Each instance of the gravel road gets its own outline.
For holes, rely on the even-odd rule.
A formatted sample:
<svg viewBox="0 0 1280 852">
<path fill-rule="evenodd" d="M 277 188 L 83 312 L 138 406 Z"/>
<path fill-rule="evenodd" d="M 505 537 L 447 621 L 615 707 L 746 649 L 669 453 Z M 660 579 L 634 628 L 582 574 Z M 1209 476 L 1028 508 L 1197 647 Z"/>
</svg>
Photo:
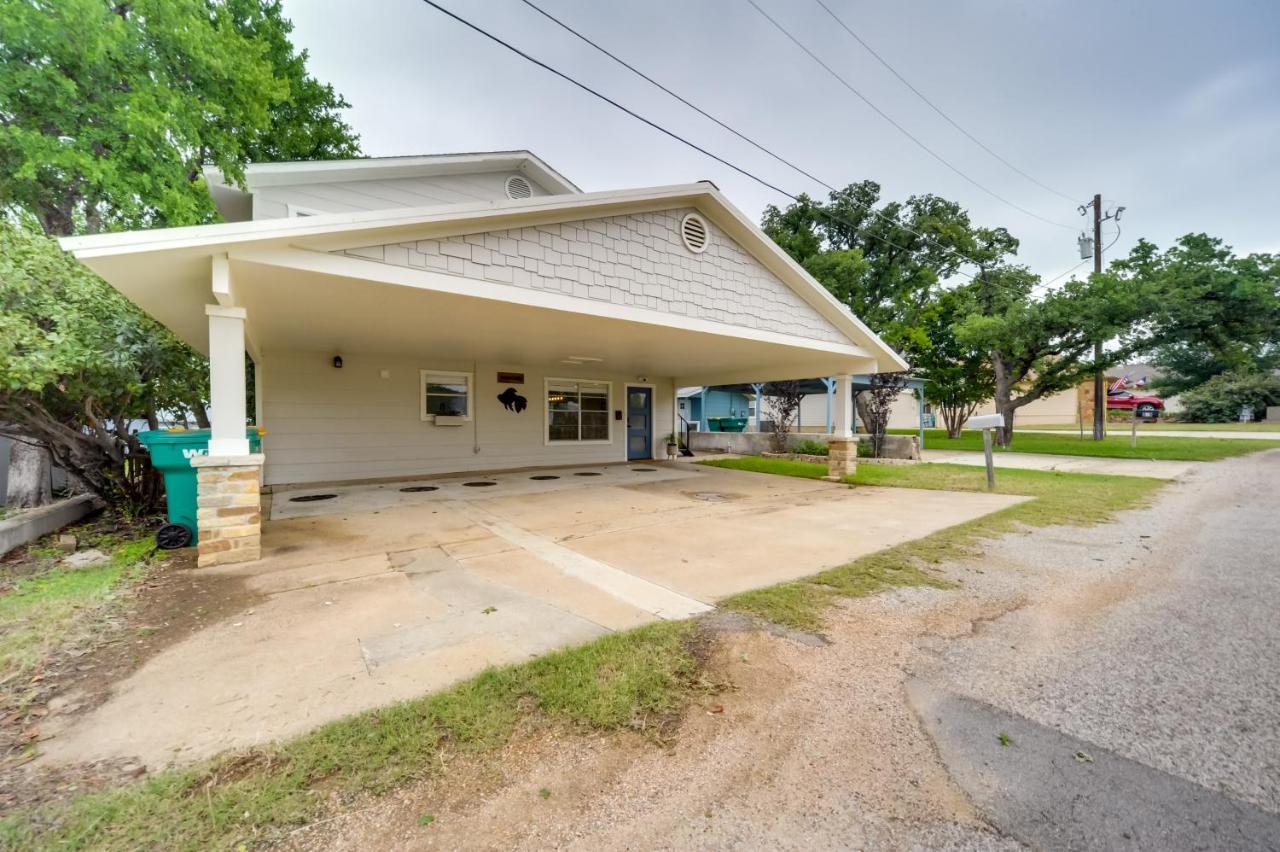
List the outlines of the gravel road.
<svg viewBox="0 0 1280 852">
<path fill-rule="evenodd" d="M 1280 487 L 1280 452 L 1274 451 L 1207 466 L 1169 490 L 1152 510 L 1128 514 L 1120 523 L 1060 536 L 1037 535 L 1007 538 L 990 549 L 994 559 L 1038 563 L 1061 576 L 1078 570 L 1097 578 L 1013 612 L 985 626 L 974 638 L 948 644 L 933 678 L 935 685 L 1085 740 L 1124 757 L 1273 813 L 1280 813 Z"/>
</svg>

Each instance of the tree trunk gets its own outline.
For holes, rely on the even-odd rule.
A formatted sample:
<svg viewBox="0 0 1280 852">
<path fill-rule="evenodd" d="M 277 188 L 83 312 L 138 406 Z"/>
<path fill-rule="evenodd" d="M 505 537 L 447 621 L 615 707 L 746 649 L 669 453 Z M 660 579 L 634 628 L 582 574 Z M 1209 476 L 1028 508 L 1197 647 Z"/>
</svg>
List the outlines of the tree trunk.
<svg viewBox="0 0 1280 852">
<path fill-rule="evenodd" d="M 1012 386 L 1009 376 L 1007 367 L 1002 358 L 997 354 L 993 353 L 993 364 L 996 383 L 995 400 L 996 412 L 1004 416 L 1004 426 L 996 432 L 997 444 L 1002 447 L 1007 447 L 1011 445 L 1013 434 L 1013 419 L 1015 410 L 1011 404 Z"/>
<path fill-rule="evenodd" d="M 199 429 L 209 429 L 211 426 L 205 407 L 198 399 L 191 404 L 191 411 Z"/>
<path fill-rule="evenodd" d="M 51 467 L 49 452 L 42 447 L 16 440 L 12 443 L 9 466 L 6 504 L 18 508 L 30 508 L 46 505 L 52 502 Z"/>
</svg>

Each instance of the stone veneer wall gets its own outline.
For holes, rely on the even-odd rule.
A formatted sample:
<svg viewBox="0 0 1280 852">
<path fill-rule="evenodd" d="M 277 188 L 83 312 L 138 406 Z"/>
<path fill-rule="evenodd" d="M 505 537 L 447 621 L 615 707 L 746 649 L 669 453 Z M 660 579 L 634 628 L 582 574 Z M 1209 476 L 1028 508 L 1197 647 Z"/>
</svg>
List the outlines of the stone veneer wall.
<svg viewBox="0 0 1280 852">
<path fill-rule="evenodd" d="M 197 567 L 255 561 L 261 557 L 261 473 L 264 456 L 259 454 L 240 457 L 196 457 L 191 464 L 197 468 L 197 522 L 198 528 Z"/>
<path fill-rule="evenodd" d="M 338 253 L 404 267 L 425 269 L 587 299 L 645 308 L 760 330 L 781 332 L 823 341 L 843 343 L 848 340 L 811 306 L 734 241 L 708 221 L 710 233 L 707 248 L 698 255 L 686 249 L 679 235 L 679 224 L 690 208 L 537 226 L 350 249 Z"/>
</svg>

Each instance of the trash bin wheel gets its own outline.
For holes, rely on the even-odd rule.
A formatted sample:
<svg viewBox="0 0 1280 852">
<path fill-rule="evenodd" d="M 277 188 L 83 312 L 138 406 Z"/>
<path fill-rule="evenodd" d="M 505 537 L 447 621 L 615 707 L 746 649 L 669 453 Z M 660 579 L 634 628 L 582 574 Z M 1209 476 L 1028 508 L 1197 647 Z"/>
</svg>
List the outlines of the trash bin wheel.
<svg viewBox="0 0 1280 852">
<path fill-rule="evenodd" d="M 155 537 L 158 546 L 162 549 L 168 550 L 184 548 L 191 544 L 193 537 L 193 531 L 188 527 L 182 524 L 170 523 L 163 526 L 156 532 Z"/>
</svg>

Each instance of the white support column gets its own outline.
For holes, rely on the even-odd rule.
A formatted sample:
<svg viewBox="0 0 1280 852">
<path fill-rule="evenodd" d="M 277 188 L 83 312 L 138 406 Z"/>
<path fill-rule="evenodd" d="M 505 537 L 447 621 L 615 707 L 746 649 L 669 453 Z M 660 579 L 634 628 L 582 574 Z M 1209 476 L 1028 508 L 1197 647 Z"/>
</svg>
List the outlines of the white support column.
<svg viewBox="0 0 1280 852">
<path fill-rule="evenodd" d="M 845 374 L 835 376 L 834 413 L 832 436 L 839 438 L 850 438 L 853 434 L 851 419 L 852 406 L 851 389 L 851 375 Z"/>
<path fill-rule="evenodd" d="M 835 408 L 831 434 L 828 440 L 828 475 L 825 479 L 840 482 L 856 473 L 857 441 L 853 436 L 852 419 L 851 375 L 843 374 L 834 377 L 834 404 Z"/>
<path fill-rule="evenodd" d="M 244 456 L 249 454 L 249 443 L 246 436 L 245 325 L 246 312 L 244 308 L 215 305 L 206 305 L 206 313 L 209 319 L 209 342 L 211 422 L 212 431 L 208 455 L 217 457 Z"/>
</svg>

